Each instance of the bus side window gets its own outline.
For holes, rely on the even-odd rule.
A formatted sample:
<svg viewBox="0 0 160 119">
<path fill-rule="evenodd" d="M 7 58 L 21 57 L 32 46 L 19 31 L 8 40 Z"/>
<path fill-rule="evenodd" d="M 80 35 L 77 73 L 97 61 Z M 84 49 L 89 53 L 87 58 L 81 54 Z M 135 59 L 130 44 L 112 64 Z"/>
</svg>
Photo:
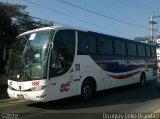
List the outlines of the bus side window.
<svg viewBox="0 0 160 119">
<path fill-rule="evenodd" d="M 127 42 L 127 47 L 128 55 L 131 56 L 137 56 L 137 53 L 136 44 L 131 42 Z"/>
<path fill-rule="evenodd" d="M 146 53 L 147 57 L 150 57 L 151 55 L 151 51 L 149 46 L 146 46 Z"/>
<path fill-rule="evenodd" d="M 50 75 L 53 76 L 51 75 L 56 76 L 60 74 L 64 72 L 62 71 L 65 71 L 65 63 L 64 58 L 65 58 L 64 54 L 62 50 L 53 49 L 51 56 L 50 71 Z"/>
<path fill-rule="evenodd" d="M 138 47 L 138 56 L 142 56 L 142 57 L 146 56 L 146 52 L 145 47 L 144 45 L 139 44 L 137 45 Z"/>
<path fill-rule="evenodd" d="M 75 53 L 75 31 L 71 30 L 61 30 L 57 32 L 53 41 L 54 46 L 53 46 L 54 48 L 52 52 L 53 58 L 51 56 L 50 69 L 50 75 L 51 77 L 64 74 L 65 73 L 69 70 L 73 62 L 74 57 Z M 56 62 L 58 63 L 53 64 L 51 63 L 55 60 L 53 59 L 56 58 Z M 56 67 L 56 69 L 52 68 L 55 67 Z M 52 74 L 57 73 L 54 75 Z"/>
<path fill-rule="evenodd" d="M 155 57 L 156 55 L 156 49 L 153 47 L 151 47 L 151 51 L 152 57 Z"/>
<path fill-rule="evenodd" d="M 96 42 L 96 38 L 95 37 L 83 32 L 78 32 L 78 54 L 82 55 L 86 54 L 90 54 L 97 53 Z"/>
<path fill-rule="evenodd" d="M 115 54 L 118 55 L 126 55 L 126 45 L 124 41 L 115 40 Z"/>
<path fill-rule="evenodd" d="M 113 43 L 111 39 L 104 38 L 102 37 L 98 37 L 98 49 L 100 54 L 113 54 Z"/>
</svg>

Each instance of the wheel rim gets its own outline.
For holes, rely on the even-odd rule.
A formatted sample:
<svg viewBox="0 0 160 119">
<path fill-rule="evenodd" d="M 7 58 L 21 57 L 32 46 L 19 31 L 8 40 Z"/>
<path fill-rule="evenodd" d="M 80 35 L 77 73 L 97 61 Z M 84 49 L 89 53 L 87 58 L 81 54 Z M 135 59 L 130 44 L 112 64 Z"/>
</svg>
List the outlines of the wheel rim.
<svg viewBox="0 0 160 119">
<path fill-rule="evenodd" d="M 83 93 L 85 96 L 89 96 L 91 93 L 91 87 L 87 85 L 87 87 L 86 85 L 83 89 Z"/>
</svg>

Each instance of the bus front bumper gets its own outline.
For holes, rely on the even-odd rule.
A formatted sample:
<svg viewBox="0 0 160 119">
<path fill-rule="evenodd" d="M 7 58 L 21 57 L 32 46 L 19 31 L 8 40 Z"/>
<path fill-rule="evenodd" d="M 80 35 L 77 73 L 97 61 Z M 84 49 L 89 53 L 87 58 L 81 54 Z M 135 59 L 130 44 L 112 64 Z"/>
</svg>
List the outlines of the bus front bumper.
<svg viewBox="0 0 160 119">
<path fill-rule="evenodd" d="M 40 91 L 18 91 L 12 90 L 8 88 L 7 91 L 10 98 L 17 99 L 24 99 L 30 101 L 45 102 L 47 102 L 48 101 L 47 96 L 44 90 Z"/>
</svg>

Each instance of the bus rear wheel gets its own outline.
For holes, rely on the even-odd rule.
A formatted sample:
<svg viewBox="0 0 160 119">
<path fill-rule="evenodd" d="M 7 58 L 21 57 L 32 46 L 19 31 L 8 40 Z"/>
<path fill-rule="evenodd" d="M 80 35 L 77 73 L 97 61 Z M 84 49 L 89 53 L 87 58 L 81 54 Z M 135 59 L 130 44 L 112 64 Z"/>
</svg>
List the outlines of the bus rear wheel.
<svg viewBox="0 0 160 119">
<path fill-rule="evenodd" d="M 146 85 L 146 77 L 145 73 L 142 73 L 140 77 L 140 86 L 143 87 Z"/>
<path fill-rule="evenodd" d="M 83 82 L 81 90 L 81 96 L 83 100 L 88 100 L 92 98 L 94 94 L 94 85 L 91 83 L 92 82 L 87 80 Z"/>
</svg>

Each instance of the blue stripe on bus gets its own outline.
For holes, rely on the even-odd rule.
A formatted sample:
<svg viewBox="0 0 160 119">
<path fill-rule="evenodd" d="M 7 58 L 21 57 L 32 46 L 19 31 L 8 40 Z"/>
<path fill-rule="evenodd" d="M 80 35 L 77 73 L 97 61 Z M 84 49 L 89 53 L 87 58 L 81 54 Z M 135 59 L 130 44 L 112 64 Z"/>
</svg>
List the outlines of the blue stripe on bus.
<svg viewBox="0 0 160 119">
<path fill-rule="evenodd" d="M 103 70 L 114 73 L 121 73 L 131 71 L 136 70 L 140 68 L 144 68 L 145 63 L 146 62 L 141 59 L 139 60 L 136 58 L 124 57 L 126 58 L 111 56 L 112 57 L 107 56 L 95 55 L 91 55 L 91 57 L 97 65 L 103 69 Z"/>
</svg>

